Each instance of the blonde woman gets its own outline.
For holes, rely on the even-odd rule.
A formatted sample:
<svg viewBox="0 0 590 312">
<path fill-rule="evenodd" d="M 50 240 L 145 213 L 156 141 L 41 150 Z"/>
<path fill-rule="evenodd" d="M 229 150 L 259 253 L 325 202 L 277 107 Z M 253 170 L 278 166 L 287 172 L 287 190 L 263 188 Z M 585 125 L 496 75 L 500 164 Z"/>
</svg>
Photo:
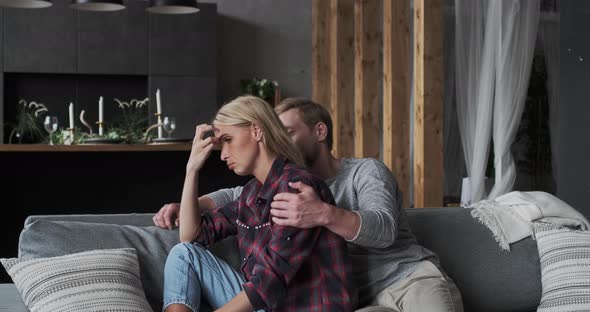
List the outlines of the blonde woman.
<svg viewBox="0 0 590 312">
<path fill-rule="evenodd" d="M 165 312 L 182 311 L 199 311 L 201 300 L 205 299 L 211 307 L 220 311 L 351 311 L 356 303 L 356 295 L 352 285 L 346 244 L 343 239 L 322 227 L 303 229 L 273 224 L 270 215 L 270 205 L 274 194 L 296 191 L 288 186 L 290 182 L 300 181 L 312 186 L 324 202 L 334 204 L 333 196 L 325 183 L 302 168 L 303 158 L 270 105 L 255 96 L 239 97 L 225 105 L 218 111 L 212 125 L 201 125 L 197 127 L 190 157 L 187 164 L 185 181 L 180 206 L 180 238 L 182 243 L 172 249 L 166 261 L 164 283 L 164 308 Z M 203 212 L 198 203 L 198 174 L 215 145 L 221 146 L 221 158 L 237 175 L 254 175 L 253 179 L 246 184 L 239 199 L 213 211 Z M 237 234 L 242 262 L 240 273 L 206 250 L 217 240 Z M 214 131 L 214 136 L 203 138 L 205 133 Z"/>
</svg>

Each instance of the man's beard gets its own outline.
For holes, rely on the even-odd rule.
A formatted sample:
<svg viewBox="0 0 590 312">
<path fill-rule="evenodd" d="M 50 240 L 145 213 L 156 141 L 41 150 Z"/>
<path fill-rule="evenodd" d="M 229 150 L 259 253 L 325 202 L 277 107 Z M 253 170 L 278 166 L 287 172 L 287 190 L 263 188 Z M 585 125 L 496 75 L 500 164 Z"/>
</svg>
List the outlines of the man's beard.
<svg viewBox="0 0 590 312">
<path fill-rule="evenodd" d="M 315 148 L 316 149 L 310 149 L 305 151 L 303 155 L 304 159 L 304 163 L 307 168 L 308 168 L 312 167 L 315 162 L 318 159 L 319 149 Z"/>
</svg>

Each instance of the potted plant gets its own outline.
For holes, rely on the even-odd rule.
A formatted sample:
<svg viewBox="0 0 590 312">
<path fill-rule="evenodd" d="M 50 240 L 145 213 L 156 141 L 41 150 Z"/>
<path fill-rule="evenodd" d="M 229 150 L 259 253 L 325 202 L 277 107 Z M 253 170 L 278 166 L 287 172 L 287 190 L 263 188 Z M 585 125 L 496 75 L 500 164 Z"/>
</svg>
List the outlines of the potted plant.
<svg viewBox="0 0 590 312">
<path fill-rule="evenodd" d="M 19 144 L 24 143 L 37 143 L 43 140 L 46 135 L 43 124 L 43 116 L 47 113 L 47 109 L 44 104 L 33 101 L 27 103 L 25 99 L 20 99 L 18 103 L 17 110 L 16 119 L 14 123 L 7 123 L 6 126 L 12 129 L 9 136 L 8 143 L 11 144 L 15 139 Z"/>
<path fill-rule="evenodd" d="M 270 104 L 274 106 L 280 101 L 280 91 L 278 82 L 263 78 L 259 78 L 255 77 L 250 79 L 241 79 L 241 90 L 243 94 L 250 94 L 261 98 Z"/>
</svg>

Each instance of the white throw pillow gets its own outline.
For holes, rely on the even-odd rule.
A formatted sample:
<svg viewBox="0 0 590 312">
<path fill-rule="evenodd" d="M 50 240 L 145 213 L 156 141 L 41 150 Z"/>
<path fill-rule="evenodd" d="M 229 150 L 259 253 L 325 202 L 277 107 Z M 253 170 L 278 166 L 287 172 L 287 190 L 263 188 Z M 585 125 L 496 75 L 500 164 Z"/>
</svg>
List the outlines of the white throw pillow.
<svg viewBox="0 0 590 312">
<path fill-rule="evenodd" d="M 546 223 L 535 223 L 534 230 L 540 258 L 542 287 L 542 297 L 538 311 L 548 312 L 573 311 L 590 311 L 590 231 L 574 230 Z"/>
<path fill-rule="evenodd" d="M 120 248 L 89 251 L 55 257 L 29 259 L 25 258 L 18 258 L 0 259 L 0 261 L 12 278 L 26 305 L 31 312 L 38 312 L 51 311 L 55 312 L 78 311 L 135 311 L 140 312 L 153 311 L 148 303 L 141 283 L 139 266 L 135 249 L 131 248 Z"/>
</svg>

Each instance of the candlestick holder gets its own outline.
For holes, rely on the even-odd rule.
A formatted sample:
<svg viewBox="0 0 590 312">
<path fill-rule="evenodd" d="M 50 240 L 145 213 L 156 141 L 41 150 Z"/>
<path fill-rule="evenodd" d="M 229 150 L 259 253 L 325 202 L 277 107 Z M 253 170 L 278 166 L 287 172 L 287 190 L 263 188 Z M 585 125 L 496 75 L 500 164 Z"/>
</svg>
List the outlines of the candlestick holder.
<svg viewBox="0 0 590 312">
<path fill-rule="evenodd" d="M 104 129 L 103 127 L 104 123 L 105 122 L 97 121 L 96 123 L 98 126 L 98 132 L 99 136 L 101 136 L 102 138 L 104 131 L 103 133 Z"/>
<path fill-rule="evenodd" d="M 66 129 L 68 134 L 64 137 L 64 144 L 67 145 L 71 145 L 75 143 L 75 128 L 68 128 Z"/>
<path fill-rule="evenodd" d="M 158 137 L 160 140 L 163 136 L 162 129 L 162 114 L 160 113 L 156 113 L 154 114 L 157 118 L 158 130 Z"/>
</svg>

